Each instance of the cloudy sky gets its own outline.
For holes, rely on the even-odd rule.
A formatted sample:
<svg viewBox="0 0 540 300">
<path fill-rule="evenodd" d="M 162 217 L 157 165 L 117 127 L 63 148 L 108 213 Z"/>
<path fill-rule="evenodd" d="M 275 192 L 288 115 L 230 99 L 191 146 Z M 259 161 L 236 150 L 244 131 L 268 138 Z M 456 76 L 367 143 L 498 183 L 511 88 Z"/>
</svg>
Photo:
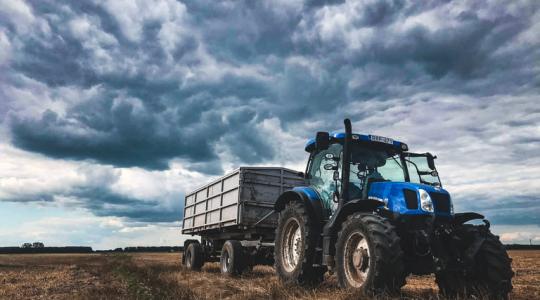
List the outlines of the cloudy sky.
<svg viewBox="0 0 540 300">
<path fill-rule="evenodd" d="M 388 136 L 408 143 L 412 151 L 435 152 L 443 186 L 452 193 L 457 211 L 475 210 L 488 216 L 505 242 L 540 242 L 540 2 L 536 1 L 240 1 L 118 1 L 45 1 L 0 0 L 0 245 L 4 246 L 39 240 L 48 245 L 89 245 L 99 249 L 135 245 L 172 245 L 181 243 L 179 227 L 184 193 L 240 165 L 284 166 L 302 170 L 306 159 L 303 144 L 318 131 L 340 129 L 344 117 L 352 118 L 354 131 Z"/>
</svg>

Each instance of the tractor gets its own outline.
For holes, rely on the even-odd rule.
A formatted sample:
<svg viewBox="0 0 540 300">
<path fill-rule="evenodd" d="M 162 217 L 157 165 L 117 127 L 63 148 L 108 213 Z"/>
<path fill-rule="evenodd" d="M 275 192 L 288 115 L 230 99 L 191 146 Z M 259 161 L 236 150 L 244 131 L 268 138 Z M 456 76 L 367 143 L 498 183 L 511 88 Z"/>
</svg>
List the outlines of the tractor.
<svg viewBox="0 0 540 300">
<path fill-rule="evenodd" d="M 283 282 L 304 285 L 316 285 L 323 281 L 326 272 L 335 273 L 340 287 L 369 294 L 398 293 L 410 274 L 421 275 L 434 274 L 441 294 L 452 297 L 467 297 L 478 296 L 505 300 L 512 288 L 511 260 L 499 238 L 490 232 L 490 223 L 480 214 L 472 212 L 455 213 L 449 192 L 443 189 L 435 164 L 436 156 L 429 153 L 410 153 L 407 144 L 389 138 L 373 135 L 353 134 L 350 119 L 344 119 L 345 133 L 318 132 L 315 139 L 309 140 L 305 148 L 310 157 L 304 175 L 306 184 L 284 192 L 276 200 L 274 210 L 280 213 L 275 235 L 274 266 L 279 277 Z"/>
</svg>

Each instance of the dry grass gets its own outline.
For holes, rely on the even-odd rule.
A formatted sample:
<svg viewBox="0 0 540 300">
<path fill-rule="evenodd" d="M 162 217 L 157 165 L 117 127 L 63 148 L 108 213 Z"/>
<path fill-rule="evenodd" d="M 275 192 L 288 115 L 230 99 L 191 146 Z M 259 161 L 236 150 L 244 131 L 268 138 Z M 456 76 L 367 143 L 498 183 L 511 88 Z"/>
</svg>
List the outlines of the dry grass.
<svg viewBox="0 0 540 300">
<path fill-rule="evenodd" d="M 127 291 L 121 283 L 111 278 L 108 273 L 101 272 L 105 265 L 103 256 L 96 254 L 55 254 L 37 255 L 28 254 L 24 255 L 0 255 L 0 299 L 56 299 L 79 298 L 89 298 L 91 295 L 98 298 L 105 298 L 112 292 L 120 298 L 127 295 Z"/>
<path fill-rule="evenodd" d="M 334 275 L 330 276 L 321 286 L 314 289 L 306 289 L 294 286 L 284 286 L 278 280 L 271 267 L 257 266 L 253 271 L 238 278 L 230 278 L 220 275 L 218 263 L 210 263 L 205 265 L 202 272 L 190 272 L 181 267 L 179 253 L 142 253 L 129 255 L 119 254 L 63 254 L 31 255 L 0 255 L 0 299 L 177 299 L 350 299 L 359 297 L 338 289 Z M 511 295 L 511 299 L 540 299 L 540 251 L 510 251 L 513 261 L 513 267 L 516 274 L 514 278 L 514 290 Z M 411 276 L 400 297 L 411 299 L 440 299 L 432 276 Z"/>
</svg>

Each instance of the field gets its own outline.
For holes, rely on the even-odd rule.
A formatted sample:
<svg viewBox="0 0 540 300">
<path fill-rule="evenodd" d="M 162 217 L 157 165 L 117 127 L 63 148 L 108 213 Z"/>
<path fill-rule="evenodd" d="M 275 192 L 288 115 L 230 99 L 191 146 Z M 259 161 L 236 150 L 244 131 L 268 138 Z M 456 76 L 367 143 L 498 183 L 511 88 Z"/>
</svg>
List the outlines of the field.
<svg viewBox="0 0 540 300">
<path fill-rule="evenodd" d="M 228 278 L 220 275 L 218 263 L 205 264 L 202 272 L 190 272 L 180 267 L 180 253 L 139 253 L 135 254 L 38 254 L 0 255 L 0 299 L 168 299 L 334 299 L 348 299 L 356 296 L 340 290 L 337 286 L 335 278 L 329 277 L 322 286 L 315 289 L 305 289 L 293 286 L 283 286 L 276 277 L 271 267 L 257 266 L 253 271 L 238 278 Z M 513 282 L 514 288 L 510 299 L 540 299 L 540 251 L 527 250 L 519 251 L 508 251 L 513 259 L 513 269 L 516 274 Z M 402 292 L 401 298 L 418 299 L 440 299 L 432 276 L 409 277 Z"/>
</svg>

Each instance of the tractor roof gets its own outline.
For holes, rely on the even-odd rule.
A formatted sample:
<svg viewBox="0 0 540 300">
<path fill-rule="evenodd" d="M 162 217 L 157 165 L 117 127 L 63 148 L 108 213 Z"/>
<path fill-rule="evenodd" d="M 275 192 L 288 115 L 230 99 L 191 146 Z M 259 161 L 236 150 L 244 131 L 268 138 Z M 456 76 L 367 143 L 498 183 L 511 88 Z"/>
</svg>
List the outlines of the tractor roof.
<svg viewBox="0 0 540 300">
<path fill-rule="evenodd" d="M 395 148 L 395 150 L 399 152 L 408 150 L 408 146 L 404 143 L 389 138 L 373 135 L 366 135 L 353 133 L 352 136 L 353 142 L 358 141 L 364 142 L 375 145 L 386 145 Z M 334 143 L 338 142 L 342 144 L 345 137 L 345 133 L 341 132 L 331 132 L 330 135 L 330 142 Z M 304 149 L 308 152 L 312 152 L 315 148 L 315 138 L 308 140 L 308 141 Z"/>
</svg>

